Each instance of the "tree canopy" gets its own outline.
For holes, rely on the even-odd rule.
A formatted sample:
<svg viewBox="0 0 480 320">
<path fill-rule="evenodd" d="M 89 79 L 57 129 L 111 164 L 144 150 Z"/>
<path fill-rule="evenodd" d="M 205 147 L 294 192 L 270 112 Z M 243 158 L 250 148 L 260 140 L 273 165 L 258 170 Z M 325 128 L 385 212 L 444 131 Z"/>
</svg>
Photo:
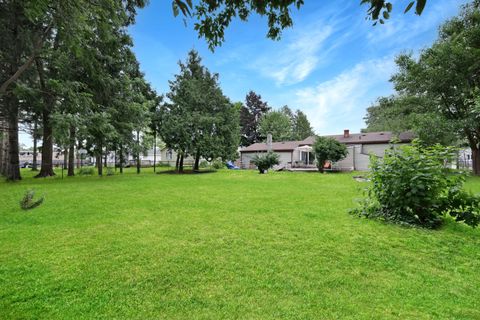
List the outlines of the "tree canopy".
<svg viewBox="0 0 480 320">
<path fill-rule="evenodd" d="M 384 125 L 392 129 L 392 121 L 388 122 L 389 115 L 395 115 L 394 119 L 400 119 L 401 127 L 407 128 L 411 127 L 425 139 L 430 138 L 430 142 L 451 143 L 456 140 L 465 141 L 472 150 L 473 172 L 480 175 L 480 124 L 479 93 L 480 81 L 478 76 L 480 71 L 480 1 L 475 1 L 465 6 L 460 14 L 441 26 L 438 38 L 432 46 L 421 51 L 417 59 L 411 54 L 401 54 L 396 60 L 399 70 L 392 78 L 397 94 L 394 98 L 380 100 L 379 106 L 369 109 L 366 123 L 372 128 L 377 125 Z"/>
<path fill-rule="evenodd" d="M 223 94 L 218 84 L 218 74 L 213 74 L 201 64 L 201 59 L 197 52 L 193 50 L 189 52 L 186 63 L 179 62 L 180 73 L 176 75 L 174 80 L 170 81 L 170 92 L 166 94 L 169 101 L 160 108 L 160 133 L 167 147 L 177 150 L 182 156 L 191 155 L 195 158 L 194 170 L 198 170 L 200 158 L 210 159 L 221 158 L 225 160 L 235 159 L 240 136 L 239 131 L 239 120 L 238 109 Z M 181 164 L 178 170 L 183 171 L 183 167 Z"/>
<path fill-rule="evenodd" d="M 270 111 L 263 115 L 260 121 L 259 128 L 260 135 L 262 140 L 265 140 L 268 133 L 272 134 L 273 141 L 303 140 L 314 135 L 313 130 L 307 117 L 301 110 L 296 110 L 295 114 L 288 106 L 283 106 L 279 111 Z"/>
<path fill-rule="evenodd" d="M 328 161 L 335 162 L 339 161 L 343 159 L 347 156 L 348 152 L 346 145 L 339 142 L 333 138 L 329 137 L 317 137 L 313 146 L 313 150 L 315 155 L 317 167 L 320 172 L 324 172 L 325 163 Z"/>
<path fill-rule="evenodd" d="M 262 97 L 251 90 L 246 96 L 245 101 L 245 105 L 241 107 L 240 114 L 241 138 L 241 146 L 247 146 L 260 141 L 262 139 L 259 126 L 262 118 L 270 109 L 270 108 L 266 102 L 262 101 Z"/>
<path fill-rule="evenodd" d="M 291 140 L 292 136 L 292 127 L 291 120 L 288 115 L 281 111 L 271 111 L 262 116 L 260 121 L 260 125 L 259 132 L 263 139 L 267 138 L 268 133 L 272 135 L 272 139 L 274 142 Z"/>
</svg>

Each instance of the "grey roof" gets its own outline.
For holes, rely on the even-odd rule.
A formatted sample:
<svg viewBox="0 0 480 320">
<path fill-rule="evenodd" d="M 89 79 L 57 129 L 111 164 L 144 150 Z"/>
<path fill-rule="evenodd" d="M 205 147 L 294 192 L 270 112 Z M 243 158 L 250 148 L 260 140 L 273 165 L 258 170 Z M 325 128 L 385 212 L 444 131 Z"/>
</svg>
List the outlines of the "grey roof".
<svg viewBox="0 0 480 320">
<path fill-rule="evenodd" d="M 414 135 L 412 132 L 404 132 L 397 135 L 391 132 L 385 132 L 351 133 L 347 139 L 344 135 L 330 135 L 325 137 L 331 137 L 344 144 L 378 144 L 389 143 L 393 137 L 398 137 L 402 143 L 407 143 L 413 141 Z M 302 141 L 293 141 L 277 142 L 272 144 L 272 151 L 292 151 L 296 148 L 303 145 L 313 145 L 316 139 L 316 136 L 311 136 Z M 267 151 L 267 143 L 256 143 L 241 149 L 240 152 L 263 152 Z"/>
<path fill-rule="evenodd" d="M 276 142 L 272 143 L 272 150 L 275 151 L 289 151 L 293 150 L 299 146 L 302 141 L 286 141 L 284 142 Z M 254 152 L 267 151 L 267 144 L 265 143 L 256 143 L 242 149 L 239 151 L 244 152 Z"/>
</svg>

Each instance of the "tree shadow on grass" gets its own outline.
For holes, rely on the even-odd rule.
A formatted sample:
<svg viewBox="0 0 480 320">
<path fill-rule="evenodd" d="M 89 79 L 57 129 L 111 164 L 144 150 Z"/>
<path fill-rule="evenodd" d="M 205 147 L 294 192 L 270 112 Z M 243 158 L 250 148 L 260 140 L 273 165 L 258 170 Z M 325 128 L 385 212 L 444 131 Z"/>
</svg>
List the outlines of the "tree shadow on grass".
<svg viewBox="0 0 480 320">
<path fill-rule="evenodd" d="M 211 173 L 215 173 L 218 171 L 214 170 L 207 169 L 205 170 L 201 170 L 197 171 L 191 170 L 185 170 L 182 172 L 181 172 L 174 170 L 169 170 L 165 171 L 157 172 L 157 174 L 172 174 L 176 175 L 176 174 L 180 175 L 191 174 L 202 174 Z"/>
</svg>

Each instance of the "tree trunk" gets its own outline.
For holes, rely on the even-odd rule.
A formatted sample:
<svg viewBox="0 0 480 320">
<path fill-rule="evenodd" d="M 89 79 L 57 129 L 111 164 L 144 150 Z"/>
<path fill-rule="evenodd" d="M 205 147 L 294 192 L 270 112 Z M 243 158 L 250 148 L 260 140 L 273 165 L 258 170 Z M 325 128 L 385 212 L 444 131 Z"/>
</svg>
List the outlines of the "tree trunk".
<svg viewBox="0 0 480 320">
<path fill-rule="evenodd" d="M 39 174 L 35 177 L 43 177 L 54 176 L 55 174 L 53 170 L 53 130 L 52 125 L 50 121 L 50 113 L 47 109 L 43 113 L 43 136 L 42 153 L 42 157 L 41 168 Z"/>
<path fill-rule="evenodd" d="M 11 96 L 5 99 L 8 104 L 8 113 L 7 117 L 8 121 L 8 162 L 6 176 L 8 181 L 16 181 L 21 180 L 20 170 L 19 155 L 18 125 L 18 106 L 15 97 Z"/>
<path fill-rule="evenodd" d="M 195 156 L 195 161 L 193 171 L 199 171 L 199 166 L 200 156 L 200 152 L 198 149 L 197 152 Z"/>
<path fill-rule="evenodd" d="M 176 171 L 178 172 L 179 168 L 180 157 L 180 153 L 177 153 L 176 161 L 175 170 Z"/>
<path fill-rule="evenodd" d="M 51 121 L 50 117 L 53 106 L 55 102 L 53 97 L 51 95 L 47 90 L 45 82 L 44 75 L 43 65 L 40 59 L 37 59 L 36 62 L 37 69 L 40 81 L 40 86 L 42 90 L 44 103 L 42 114 L 43 135 L 42 152 L 42 158 L 41 169 L 39 173 L 36 177 L 43 177 L 54 176 L 55 174 L 53 170 L 53 130 Z"/>
<path fill-rule="evenodd" d="M 156 132 L 154 132 L 154 155 L 153 170 L 155 174 L 156 171 Z"/>
<path fill-rule="evenodd" d="M 7 128 L 8 128 L 5 118 L 0 118 L 0 175 L 6 175 L 6 170 L 8 159 L 8 132 Z"/>
<path fill-rule="evenodd" d="M 136 159 L 137 157 L 136 166 L 136 173 L 139 174 L 140 174 L 141 170 L 141 162 L 139 153 L 137 153 Z"/>
<path fill-rule="evenodd" d="M 32 134 L 33 140 L 33 154 L 32 167 L 32 171 L 38 171 L 38 166 L 37 161 L 38 153 L 37 149 L 38 149 L 37 143 L 38 145 L 38 133 L 37 135 L 38 125 L 37 120 L 34 121 L 33 136 Z"/>
<path fill-rule="evenodd" d="M 62 169 L 67 169 L 68 159 L 69 155 L 68 150 L 68 148 L 65 148 L 64 151 L 64 158 L 63 160 Z"/>
<path fill-rule="evenodd" d="M 108 166 L 108 162 L 107 164 L 108 160 L 108 151 L 106 148 L 105 153 L 103 158 L 104 167 L 107 168 Z"/>
<path fill-rule="evenodd" d="M 120 145 L 120 173 L 123 174 L 124 159 L 123 146 L 124 145 Z"/>
<path fill-rule="evenodd" d="M 180 158 L 179 165 L 179 167 L 178 172 L 183 173 L 184 171 L 184 155 L 182 151 Z"/>
<path fill-rule="evenodd" d="M 100 176 L 104 175 L 103 174 L 102 156 L 101 151 L 100 150 L 97 154 L 96 157 L 96 163 L 99 177 Z"/>
<path fill-rule="evenodd" d="M 479 174 L 480 176 L 480 149 L 478 148 L 472 148 L 472 166 L 473 174 L 478 176 Z"/>
<path fill-rule="evenodd" d="M 320 173 L 324 173 L 324 169 L 325 161 L 317 160 L 319 161 L 317 165 L 317 167 Z"/>
<path fill-rule="evenodd" d="M 74 176 L 75 174 L 74 170 L 75 168 L 75 129 L 72 125 L 70 128 L 69 137 L 69 148 L 68 167 L 68 171 L 67 176 Z"/>
<path fill-rule="evenodd" d="M 139 136 L 139 132 L 137 129 L 136 138 L 137 147 L 136 158 L 136 164 L 137 174 L 140 174 L 141 163 L 140 158 L 140 149 Z"/>
</svg>

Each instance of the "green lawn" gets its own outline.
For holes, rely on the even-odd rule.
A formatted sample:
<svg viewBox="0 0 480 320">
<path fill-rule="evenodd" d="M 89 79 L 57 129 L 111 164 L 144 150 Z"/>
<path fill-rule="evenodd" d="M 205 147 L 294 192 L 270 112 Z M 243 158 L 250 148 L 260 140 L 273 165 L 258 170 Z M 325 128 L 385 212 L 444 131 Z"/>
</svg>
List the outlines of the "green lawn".
<svg viewBox="0 0 480 320">
<path fill-rule="evenodd" d="M 25 178 L 21 183 L 9 184 L 0 181 L 0 318 L 9 319 L 351 319 L 480 319 L 480 231 L 450 221 L 441 230 L 432 231 L 389 225 L 350 216 L 347 212 L 361 195 L 362 183 L 354 181 L 351 174 L 281 173 L 258 174 L 254 171 L 223 171 L 209 174 L 187 175 L 154 174 L 150 171 L 139 175 L 130 172 L 122 176 L 39 179 Z M 29 187 L 46 196 L 45 204 L 31 211 L 20 211 L 18 201 Z M 480 179 L 471 178 L 466 186 L 480 193 Z"/>
</svg>

